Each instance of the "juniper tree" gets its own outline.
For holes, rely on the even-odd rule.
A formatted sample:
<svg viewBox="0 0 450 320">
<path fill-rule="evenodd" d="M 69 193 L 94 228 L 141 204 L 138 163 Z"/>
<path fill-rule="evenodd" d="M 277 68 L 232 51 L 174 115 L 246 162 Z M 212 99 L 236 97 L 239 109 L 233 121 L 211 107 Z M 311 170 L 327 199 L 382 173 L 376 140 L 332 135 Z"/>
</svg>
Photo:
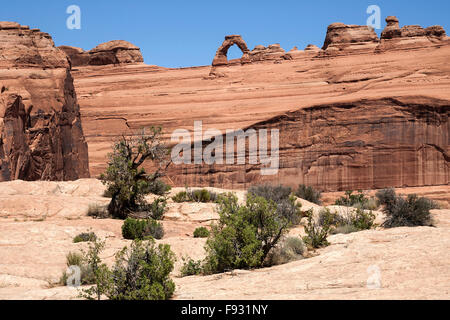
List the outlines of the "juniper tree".
<svg viewBox="0 0 450 320">
<path fill-rule="evenodd" d="M 130 213 L 138 211 L 144 211 L 149 208 L 144 197 L 151 191 L 154 186 L 161 183 L 160 178 L 164 176 L 165 171 L 170 164 L 169 155 L 169 149 L 161 140 L 161 135 L 162 129 L 159 127 L 152 127 L 149 129 L 143 129 L 141 133 L 129 136 L 122 135 L 120 139 L 114 143 L 112 152 L 108 156 L 108 166 L 105 173 L 100 176 L 101 181 L 107 186 L 107 192 L 111 197 L 111 201 L 108 207 L 108 211 L 111 216 L 118 218 L 125 219 Z M 152 161 L 156 170 L 148 175 L 147 171 L 141 166 L 147 161 Z"/>
</svg>

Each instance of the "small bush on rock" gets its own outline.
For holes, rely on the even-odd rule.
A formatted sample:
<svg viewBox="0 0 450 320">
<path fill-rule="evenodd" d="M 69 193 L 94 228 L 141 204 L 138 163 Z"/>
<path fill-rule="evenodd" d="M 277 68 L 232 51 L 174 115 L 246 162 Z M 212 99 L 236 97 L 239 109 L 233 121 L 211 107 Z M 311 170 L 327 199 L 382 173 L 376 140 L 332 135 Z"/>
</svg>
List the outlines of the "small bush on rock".
<svg viewBox="0 0 450 320">
<path fill-rule="evenodd" d="M 321 226 L 330 226 L 330 233 L 336 234 L 337 233 L 347 233 L 370 229 L 374 226 L 375 216 L 371 211 L 369 212 L 359 209 L 349 210 L 346 215 L 340 215 L 335 212 L 331 213 L 329 209 L 327 208 L 322 210 L 319 214 L 318 224 Z"/>
<path fill-rule="evenodd" d="M 307 224 L 305 227 L 306 236 L 303 239 L 304 243 L 308 246 L 312 248 L 318 248 L 330 245 L 327 239 L 331 226 L 331 221 L 325 220 L 320 224 L 314 220 L 313 211 L 309 210 L 307 213 Z"/>
<path fill-rule="evenodd" d="M 347 191 L 345 192 L 345 196 L 343 196 L 339 198 L 335 201 L 335 205 L 343 206 L 352 207 L 358 208 L 364 210 L 375 210 L 378 206 L 377 201 L 376 203 L 375 199 L 366 197 L 364 193 L 360 190 L 359 190 L 357 194 L 353 194 L 353 191 Z"/>
<path fill-rule="evenodd" d="M 168 275 L 173 271 L 175 256 L 168 245 L 161 244 L 157 246 L 152 238 L 150 241 L 142 242 L 138 240 L 132 242 L 130 248 L 126 247 L 116 254 L 114 266 L 110 269 L 99 259 L 99 253 L 104 249 L 104 243 L 95 242 L 90 248 L 89 252 L 84 253 L 84 260 L 89 262 L 92 267 L 94 277 L 93 286 L 81 290 L 80 297 L 92 300 L 96 299 L 99 300 L 103 297 L 113 300 L 158 300 L 169 299 L 173 294 L 175 289 L 175 285 Z"/>
<path fill-rule="evenodd" d="M 235 195 L 229 194 L 228 196 L 220 196 L 218 206 L 219 222 L 212 227 L 211 235 L 207 241 L 206 246 L 207 255 L 204 265 L 204 273 L 219 273 L 227 270 L 240 269 L 248 269 L 261 267 L 269 253 L 288 230 L 291 225 L 289 219 L 279 215 L 276 203 L 267 199 L 249 194 L 245 205 L 239 205 Z"/>
<path fill-rule="evenodd" d="M 189 199 L 186 191 L 182 191 L 176 194 L 176 195 L 172 197 L 172 200 L 177 203 L 180 203 L 189 201 Z"/>
<path fill-rule="evenodd" d="M 301 204 L 296 202 L 295 196 L 292 195 L 292 191 L 290 187 L 286 187 L 281 185 L 276 186 L 266 185 L 253 186 L 248 189 L 247 195 L 261 197 L 269 201 L 272 201 L 277 204 L 277 211 L 279 216 L 287 219 L 294 225 L 299 224 L 302 217 Z"/>
<path fill-rule="evenodd" d="M 157 179 L 148 185 L 148 190 L 144 191 L 147 193 L 156 194 L 154 195 L 164 196 L 171 191 L 171 186 L 167 184 L 163 181 L 159 179 Z"/>
<path fill-rule="evenodd" d="M 295 237 L 288 237 L 282 241 L 268 256 L 266 263 L 266 265 L 270 266 L 275 265 L 279 265 L 298 260 L 303 258 L 303 255 L 306 249 L 302 239 Z"/>
<path fill-rule="evenodd" d="M 69 252 L 66 257 L 66 264 L 67 268 L 78 267 L 80 271 L 80 285 L 86 285 L 93 284 L 95 281 L 92 269 L 89 265 L 87 265 L 82 254 L 81 253 Z M 68 280 L 69 276 L 65 270 L 60 279 L 60 285 L 69 285 Z"/>
<path fill-rule="evenodd" d="M 298 188 L 295 193 L 296 196 L 300 198 L 316 204 L 320 205 L 322 204 L 321 197 L 321 192 L 316 190 L 312 187 L 301 184 Z"/>
<path fill-rule="evenodd" d="M 191 276 L 194 275 L 198 275 L 202 273 L 202 260 L 197 260 L 197 261 L 190 258 L 183 258 L 184 263 L 180 271 L 181 277 Z"/>
<path fill-rule="evenodd" d="M 359 229 L 354 226 L 349 224 L 345 224 L 345 225 L 336 226 L 335 228 L 331 229 L 330 234 L 347 234 L 356 232 L 360 231 Z"/>
<path fill-rule="evenodd" d="M 164 236 L 164 231 L 162 225 L 156 221 L 152 219 L 141 219 L 127 218 L 124 222 L 122 226 L 122 234 L 125 239 L 132 240 L 138 239 L 139 240 L 145 240 L 151 238 L 160 239 Z"/>
<path fill-rule="evenodd" d="M 210 234 L 209 230 L 207 228 L 203 227 L 198 227 L 200 228 L 196 228 L 193 234 L 194 236 L 194 238 L 207 238 Z"/>
<path fill-rule="evenodd" d="M 162 220 L 164 214 L 167 210 L 167 200 L 164 198 L 157 198 L 150 204 L 145 206 L 144 210 L 148 211 L 149 217 L 155 220 Z"/>
<path fill-rule="evenodd" d="M 288 187 L 282 185 L 274 186 L 267 184 L 263 185 L 253 186 L 248 189 L 248 194 L 252 194 L 252 195 L 265 198 L 265 199 L 274 201 L 275 203 L 279 203 L 284 200 L 288 199 L 292 193 L 292 188 Z"/>
<path fill-rule="evenodd" d="M 96 240 L 97 238 L 96 234 L 93 232 L 84 232 L 86 233 L 81 233 L 74 237 L 73 241 L 74 243 L 87 242 L 91 242 Z"/>
<path fill-rule="evenodd" d="M 218 196 L 215 192 L 211 191 L 209 191 L 206 189 L 202 189 L 192 190 L 187 188 L 186 191 L 182 191 L 178 193 L 173 197 L 172 198 L 173 201 L 178 203 L 187 202 L 202 202 L 200 203 L 216 202 L 218 198 Z"/>
<path fill-rule="evenodd" d="M 418 196 L 414 194 L 409 194 L 406 198 L 396 195 L 395 190 L 391 189 L 379 190 L 376 195 L 380 203 L 384 206 L 383 211 L 386 215 L 386 219 L 382 226 L 387 228 L 407 226 L 405 227 L 424 226 L 432 226 L 433 222 L 430 210 L 438 208 L 437 204 L 428 198 Z"/>
<path fill-rule="evenodd" d="M 65 259 L 67 260 L 66 264 L 68 268 L 74 266 L 78 267 L 80 271 L 80 284 L 83 285 L 97 284 L 100 289 L 102 288 L 102 284 L 99 283 L 99 277 L 106 277 L 105 271 L 106 266 L 102 264 L 99 255 L 105 246 L 105 242 L 96 239 L 89 244 L 89 248 L 87 252 L 83 250 L 79 253 L 70 252 Z M 66 285 L 69 278 L 65 270 L 60 280 L 63 285 Z M 95 290 L 91 289 L 87 290 L 97 297 L 98 300 L 102 294 Z"/>
<path fill-rule="evenodd" d="M 116 255 L 115 264 L 111 271 L 111 284 L 106 294 L 110 300 L 165 300 L 171 298 L 175 290 L 175 284 L 170 278 L 170 274 L 174 269 L 175 256 L 168 244 L 160 244 L 156 246 L 154 240 L 144 242 L 136 241 L 132 243 L 130 248 L 126 247 Z"/>
</svg>

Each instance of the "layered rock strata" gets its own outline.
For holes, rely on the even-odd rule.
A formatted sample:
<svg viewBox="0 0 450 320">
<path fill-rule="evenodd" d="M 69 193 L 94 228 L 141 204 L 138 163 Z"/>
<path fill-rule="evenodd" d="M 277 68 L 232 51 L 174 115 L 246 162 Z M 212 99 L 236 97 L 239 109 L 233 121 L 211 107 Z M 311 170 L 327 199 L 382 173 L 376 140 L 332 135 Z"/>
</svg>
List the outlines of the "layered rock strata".
<svg viewBox="0 0 450 320">
<path fill-rule="evenodd" d="M 276 175 L 262 175 L 260 170 L 268 165 L 250 163 L 248 147 L 244 164 L 225 165 L 183 165 L 173 168 L 172 179 L 177 185 L 191 184 L 198 185 L 230 185 L 234 187 L 243 188 L 256 183 L 280 183 L 294 186 L 302 183 L 325 191 L 338 190 L 350 190 L 357 186 L 363 189 L 378 189 L 390 186 L 444 185 L 450 183 L 450 126 L 449 122 L 450 110 L 450 101 L 433 99 L 426 97 L 411 97 L 407 98 L 387 98 L 372 100 L 362 100 L 346 103 L 324 104 L 293 111 L 261 122 L 244 129 L 244 132 L 266 130 L 270 132 L 275 129 L 279 129 L 279 169 Z M 205 142 L 204 149 L 209 144 Z M 225 134 L 222 139 L 226 141 Z"/>
</svg>

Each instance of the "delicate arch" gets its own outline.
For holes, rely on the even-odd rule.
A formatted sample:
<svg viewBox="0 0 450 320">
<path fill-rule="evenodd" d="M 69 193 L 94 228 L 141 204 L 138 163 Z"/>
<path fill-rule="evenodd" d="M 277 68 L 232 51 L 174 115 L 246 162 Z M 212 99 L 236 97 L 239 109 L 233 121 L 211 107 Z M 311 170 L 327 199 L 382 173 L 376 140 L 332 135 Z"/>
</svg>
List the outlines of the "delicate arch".
<svg viewBox="0 0 450 320">
<path fill-rule="evenodd" d="M 228 61 L 227 54 L 230 47 L 234 45 L 237 45 L 243 53 L 243 55 L 241 59 L 241 63 L 249 63 L 250 61 L 249 50 L 245 42 L 240 35 L 230 35 L 225 37 L 225 41 L 222 44 L 217 51 L 212 64 L 214 66 L 227 65 Z"/>
</svg>

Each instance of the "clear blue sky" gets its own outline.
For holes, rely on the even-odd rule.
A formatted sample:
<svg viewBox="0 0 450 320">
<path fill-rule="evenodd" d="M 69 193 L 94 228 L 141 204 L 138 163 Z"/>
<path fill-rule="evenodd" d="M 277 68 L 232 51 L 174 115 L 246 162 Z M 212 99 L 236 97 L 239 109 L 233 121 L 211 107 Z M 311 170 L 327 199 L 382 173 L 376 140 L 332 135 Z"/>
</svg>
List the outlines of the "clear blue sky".
<svg viewBox="0 0 450 320">
<path fill-rule="evenodd" d="M 381 8 L 382 28 L 387 15 L 396 15 L 400 20 L 400 25 L 418 24 L 425 27 L 436 24 L 442 25 L 450 34 L 450 0 L 369 0 L 308 0 L 260 1 L 246 0 L 237 1 L 193 0 L 173 1 L 131 0 L 127 1 L 83 0 L 23 0 L 21 1 L 3 1 L 0 10 L 0 21 L 14 21 L 40 29 L 51 34 L 56 44 L 76 46 L 88 50 L 103 42 L 111 40 L 128 40 L 141 48 L 146 63 L 169 67 L 184 67 L 210 64 L 217 49 L 227 34 L 242 34 L 250 49 L 259 44 L 267 45 L 279 42 L 284 49 L 289 50 L 295 45 L 302 49 L 310 42 L 321 47 L 329 24 L 335 22 L 342 22 L 348 24 L 366 24 L 367 17 L 366 8 L 373 3 Z M 67 13 L 65 8 L 74 4 L 81 8 L 81 30 L 70 30 L 66 28 Z M 234 47 L 230 51 L 230 59 L 240 56 L 238 49 Z"/>
</svg>

